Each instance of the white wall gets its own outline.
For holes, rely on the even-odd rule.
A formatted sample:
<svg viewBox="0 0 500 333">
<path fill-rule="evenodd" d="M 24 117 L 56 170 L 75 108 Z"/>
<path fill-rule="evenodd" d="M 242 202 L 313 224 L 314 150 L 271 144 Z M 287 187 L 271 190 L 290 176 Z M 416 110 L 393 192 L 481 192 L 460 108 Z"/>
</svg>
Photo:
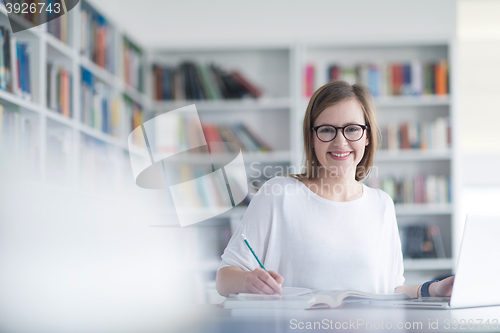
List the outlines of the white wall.
<svg viewBox="0 0 500 333">
<path fill-rule="evenodd" d="M 476 155 L 493 153 L 500 155 L 500 137 L 498 129 L 488 130 L 488 126 L 493 126 L 500 123 L 500 99 L 498 98 L 500 89 L 500 19 L 500 1 L 470 0 L 461 0 L 457 9 L 457 30 L 458 44 L 461 93 L 458 97 L 459 104 L 462 111 L 462 146 L 465 154 Z"/>
<path fill-rule="evenodd" d="M 457 4 L 457 41 L 459 88 L 460 93 L 457 98 L 461 118 L 460 135 L 463 158 L 462 162 L 464 183 L 467 186 L 500 186 L 500 152 L 500 132 L 498 128 L 500 124 L 500 101 L 499 97 L 500 87 L 500 19 L 500 0 L 460 0 Z"/>
<path fill-rule="evenodd" d="M 195 0 L 189 1 L 169 0 L 165 1 L 151 0 L 89 0 L 122 27 L 137 41 L 145 46 L 166 48 L 170 45 L 192 45 L 237 44 L 248 43 L 252 44 L 285 43 L 297 41 L 325 40 L 342 38 L 370 38 L 426 36 L 455 36 L 455 5 L 455 0 L 316 0 L 305 1 L 299 0 L 258 0 L 246 1 L 224 0 Z"/>
</svg>

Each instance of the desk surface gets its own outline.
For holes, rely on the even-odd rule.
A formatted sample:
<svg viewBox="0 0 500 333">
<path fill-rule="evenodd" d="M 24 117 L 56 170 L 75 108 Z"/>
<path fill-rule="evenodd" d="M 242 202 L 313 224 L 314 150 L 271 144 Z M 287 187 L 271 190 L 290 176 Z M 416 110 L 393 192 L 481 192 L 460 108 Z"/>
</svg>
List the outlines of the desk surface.
<svg viewBox="0 0 500 333">
<path fill-rule="evenodd" d="M 442 310 L 386 308 L 372 307 L 368 303 L 347 303 L 342 309 L 289 310 L 281 309 L 273 310 L 263 309 L 227 310 L 215 305 L 205 306 L 200 306 L 200 315 L 197 327 L 187 331 L 193 332 L 242 333 L 250 332 L 255 333 L 280 332 L 324 332 L 329 331 L 372 332 L 397 332 L 401 331 L 418 332 L 500 332 L 500 306 Z"/>
</svg>

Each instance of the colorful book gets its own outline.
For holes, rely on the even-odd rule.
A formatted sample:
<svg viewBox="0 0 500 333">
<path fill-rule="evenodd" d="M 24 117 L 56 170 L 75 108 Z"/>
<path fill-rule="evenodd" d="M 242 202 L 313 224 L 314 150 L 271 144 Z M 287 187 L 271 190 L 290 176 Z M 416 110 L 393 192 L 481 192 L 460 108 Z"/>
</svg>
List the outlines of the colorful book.
<svg viewBox="0 0 500 333">
<path fill-rule="evenodd" d="M 313 95 L 315 88 L 314 90 L 315 74 L 315 70 L 314 65 L 310 64 L 307 64 L 305 70 L 305 79 L 304 83 L 305 95 L 306 97 L 310 97 Z"/>
</svg>

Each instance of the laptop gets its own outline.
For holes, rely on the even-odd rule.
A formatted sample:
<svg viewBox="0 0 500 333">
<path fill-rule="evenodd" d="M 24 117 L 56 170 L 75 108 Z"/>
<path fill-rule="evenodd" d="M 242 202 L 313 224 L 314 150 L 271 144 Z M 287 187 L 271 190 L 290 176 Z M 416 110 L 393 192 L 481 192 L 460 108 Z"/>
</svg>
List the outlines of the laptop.
<svg viewBox="0 0 500 333">
<path fill-rule="evenodd" d="M 370 304 L 377 306 L 384 306 L 435 309 L 448 309 L 500 305 L 500 283 L 498 279 L 500 275 L 500 267 L 498 260 L 500 253 L 500 215 L 490 215 L 468 214 L 466 220 L 452 293 L 451 297 L 427 297 L 396 301 L 374 301 Z"/>
</svg>

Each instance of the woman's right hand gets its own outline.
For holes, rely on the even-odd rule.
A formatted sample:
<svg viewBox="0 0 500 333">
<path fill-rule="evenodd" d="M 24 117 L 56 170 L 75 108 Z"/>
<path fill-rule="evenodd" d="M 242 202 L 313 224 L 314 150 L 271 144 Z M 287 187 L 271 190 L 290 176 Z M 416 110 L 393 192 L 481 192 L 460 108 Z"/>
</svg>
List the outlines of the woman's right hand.
<svg viewBox="0 0 500 333">
<path fill-rule="evenodd" d="M 270 271 L 266 272 L 263 268 L 257 268 L 246 275 L 244 282 L 244 293 L 265 294 L 281 294 L 281 287 L 284 281 L 284 279 L 281 275 L 274 271 Z"/>
</svg>

